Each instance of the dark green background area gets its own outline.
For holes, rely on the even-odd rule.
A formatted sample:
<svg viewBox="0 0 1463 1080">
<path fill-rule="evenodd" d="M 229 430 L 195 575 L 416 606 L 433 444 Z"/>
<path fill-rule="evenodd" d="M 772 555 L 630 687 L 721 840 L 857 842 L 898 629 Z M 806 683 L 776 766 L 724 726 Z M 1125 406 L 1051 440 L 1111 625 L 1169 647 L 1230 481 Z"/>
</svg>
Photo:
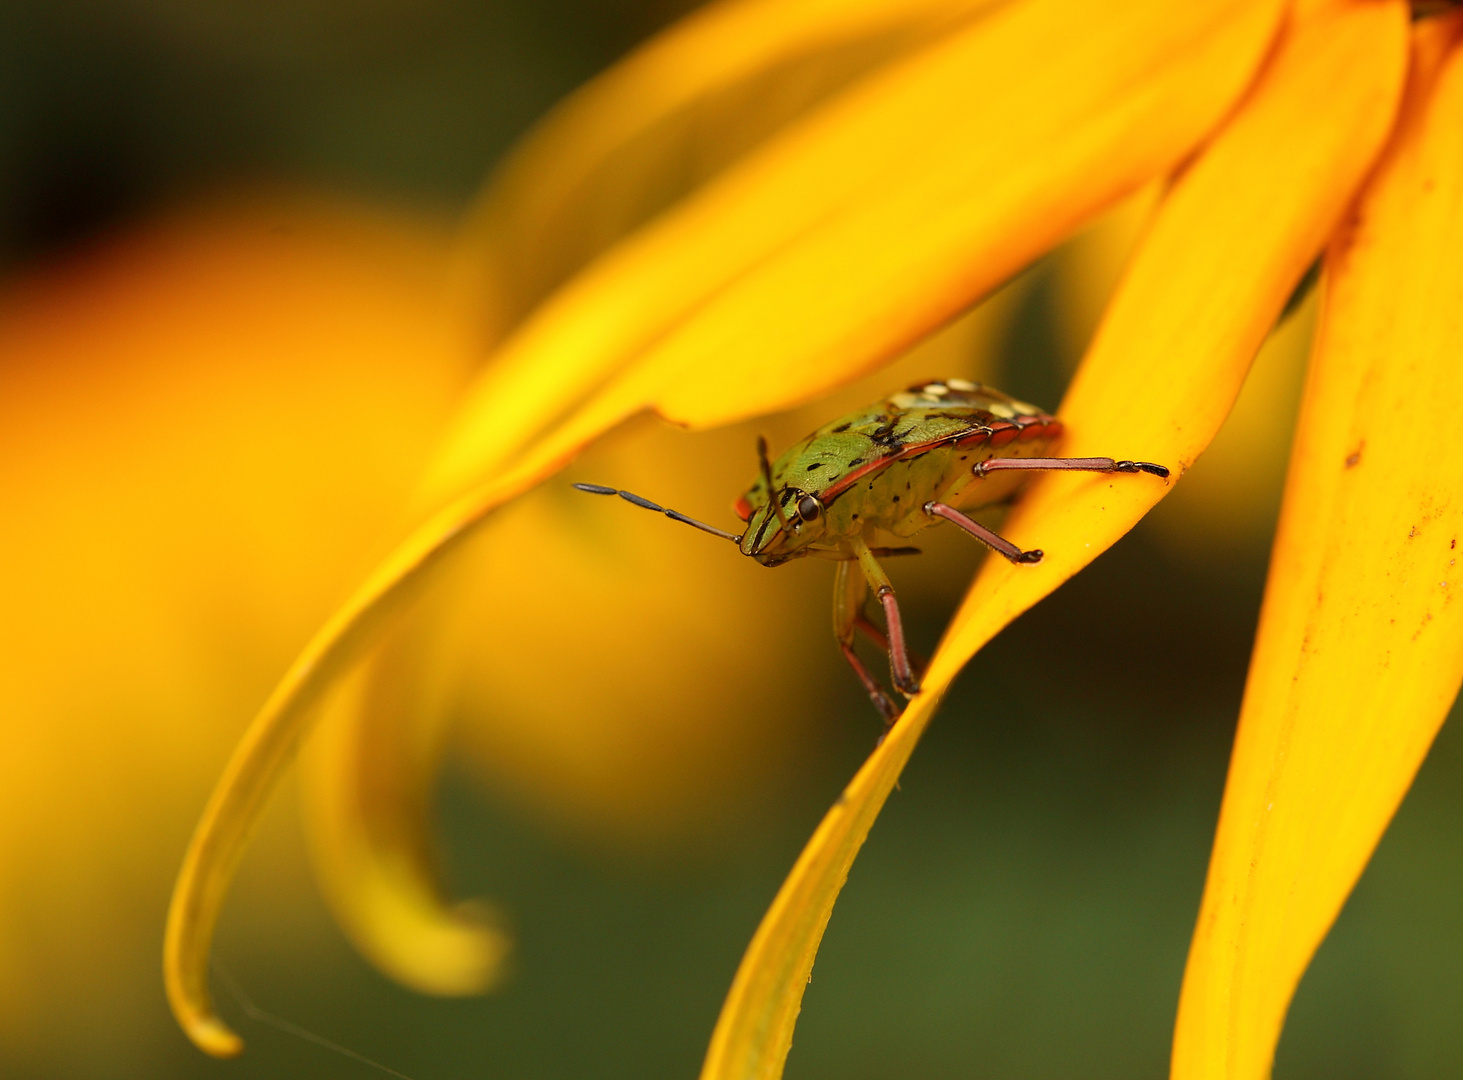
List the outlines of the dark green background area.
<svg viewBox="0 0 1463 1080">
<path fill-rule="evenodd" d="M 1197 568 L 1172 562 L 1143 527 L 977 656 L 951 695 L 871 836 L 832 920 L 804 1005 L 788 1073 L 799 1080 L 929 1077 L 1163 1077 L 1174 1008 L 1200 892 L 1260 596 L 1266 553 L 1260 542 Z M 0 265 L 12 269 L 158 206 L 224 185 L 264 181 L 302 182 L 450 211 L 464 204 L 498 152 L 557 98 L 680 10 L 680 0 L 564 0 L 333 4 L 9 0 L 0 7 Z M 736 840 L 712 851 L 630 855 L 589 848 L 449 774 L 440 804 L 456 895 L 492 895 L 514 914 L 516 974 L 502 994 L 463 1002 L 420 998 L 388 983 L 356 957 L 318 909 L 320 947 L 295 967 L 241 953 L 225 919 L 219 955 L 260 1006 L 421 1079 L 693 1077 L 742 948 L 818 818 L 868 751 L 877 725 L 850 677 L 829 683 L 824 739 L 798 776 L 747 808 Z M 1287 1080 L 1463 1077 L 1463 740 L 1446 727 L 1414 791 L 1300 990 L 1280 1051 L 1276 1075 Z M 252 1022 L 222 1002 L 250 1044 L 244 1058 L 221 1064 L 197 1054 L 172 1027 L 159 996 L 155 1031 L 145 1039 L 96 1027 L 49 1062 L 0 1062 L 12 1077 L 368 1077 L 382 1074 Z M 1007 390 L 1046 405 L 1059 400 L 1062 379 L 1043 288 L 1036 288 L 1006 348 Z M 916 644 L 930 649 L 965 583 L 956 579 L 942 604 L 919 591 L 908 612 Z"/>
</svg>

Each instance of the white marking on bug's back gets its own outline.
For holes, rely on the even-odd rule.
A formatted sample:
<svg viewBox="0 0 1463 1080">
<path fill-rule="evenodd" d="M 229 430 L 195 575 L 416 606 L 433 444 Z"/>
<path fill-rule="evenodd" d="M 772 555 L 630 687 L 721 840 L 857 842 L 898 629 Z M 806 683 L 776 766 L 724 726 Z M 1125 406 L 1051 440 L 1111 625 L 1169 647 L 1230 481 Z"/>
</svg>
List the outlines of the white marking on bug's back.
<svg viewBox="0 0 1463 1080">
<path fill-rule="evenodd" d="M 945 386 L 949 389 L 965 393 L 975 392 L 981 389 L 980 385 L 964 379 L 954 378 L 945 380 Z"/>
<path fill-rule="evenodd" d="M 888 401 L 900 410 L 911 410 L 923 408 L 935 408 L 945 404 L 941 398 L 928 395 L 922 392 L 910 391 L 904 391 L 891 396 Z"/>
</svg>

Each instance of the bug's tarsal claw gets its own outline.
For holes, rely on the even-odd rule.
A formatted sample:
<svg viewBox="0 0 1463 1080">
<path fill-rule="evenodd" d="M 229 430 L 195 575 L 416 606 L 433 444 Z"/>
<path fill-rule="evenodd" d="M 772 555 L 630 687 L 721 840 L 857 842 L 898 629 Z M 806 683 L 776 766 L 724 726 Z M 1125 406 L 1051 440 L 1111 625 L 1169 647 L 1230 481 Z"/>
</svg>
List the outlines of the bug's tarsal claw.
<svg viewBox="0 0 1463 1080">
<path fill-rule="evenodd" d="M 1113 471 L 1131 473 L 1146 472 L 1164 479 L 1169 478 L 1170 472 L 1168 468 L 1154 463 L 1125 460 L 1114 462 Z"/>
<path fill-rule="evenodd" d="M 1040 549 L 1030 549 L 1032 550 L 1023 551 L 1010 560 L 1014 563 L 1023 564 L 1036 564 L 1041 562 L 1044 557 L 1044 552 Z"/>
<path fill-rule="evenodd" d="M 908 698 L 912 698 L 920 692 L 921 686 L 919 679 L 911 675 L 911 678 L 902 683 L 896 681 L 896 689 L 903 695 Z"/>
<path fill-rule="evenodd" d="M 900 715 L 902 711 L 901 707 L 897 704 L 885 693 L 881 691 L 878 696 L 871 698 L 886 722 L 886 731 Z"/>
</svg>

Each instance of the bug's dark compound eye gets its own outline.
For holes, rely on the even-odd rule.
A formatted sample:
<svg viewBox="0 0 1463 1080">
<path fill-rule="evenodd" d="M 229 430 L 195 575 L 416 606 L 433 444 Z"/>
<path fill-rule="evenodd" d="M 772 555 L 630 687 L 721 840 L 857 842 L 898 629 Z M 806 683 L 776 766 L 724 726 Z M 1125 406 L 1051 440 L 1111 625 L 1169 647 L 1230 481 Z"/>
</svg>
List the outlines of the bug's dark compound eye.
<svg viewBox="0 0 1463 1080">
<path fill-rule="evenodd" d="M 823 510 L 821 503 L 814 496 L 805 495 L 797 503 L 797 513 L 804 522 L 812 522 L 820 516 Z"/>
</svg>

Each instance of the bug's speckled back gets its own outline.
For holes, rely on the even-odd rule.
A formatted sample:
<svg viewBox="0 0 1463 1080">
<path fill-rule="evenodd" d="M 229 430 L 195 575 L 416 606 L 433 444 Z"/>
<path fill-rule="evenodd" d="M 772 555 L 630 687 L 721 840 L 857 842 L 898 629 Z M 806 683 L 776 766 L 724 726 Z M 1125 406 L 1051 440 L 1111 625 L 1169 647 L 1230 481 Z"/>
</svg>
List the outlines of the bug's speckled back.
<svg viewBox="0 0 1463 1080">
<path fill-rule="evenodd" d="M 849 558 L 848 539 L 860 535 L 875 546 L 895 546 L 934 522 L 920 508 L 934 498 L 968 510 L 1008 499 L 1023 479 L 1022 473 L 1004 473 L 979 480 L 969 471 L 976 462 L 993 457 L 1040 456 L 1060 432 L 1060 422 L 1037 408 L 979 384 L 953 379 L 922 383 L 822 427 L 786 451 L 772 467 L 773 484 L 789 527 L 784 530 L 768 500 L 765 479 L 759 478 L 738 503 L 739 514 L 748 522 L 742 549 L 772 564 L 804 553 Z M 822 508 L 815 520 L 801 520 L 796 509 L 810 495 Z"/>
</svg>

